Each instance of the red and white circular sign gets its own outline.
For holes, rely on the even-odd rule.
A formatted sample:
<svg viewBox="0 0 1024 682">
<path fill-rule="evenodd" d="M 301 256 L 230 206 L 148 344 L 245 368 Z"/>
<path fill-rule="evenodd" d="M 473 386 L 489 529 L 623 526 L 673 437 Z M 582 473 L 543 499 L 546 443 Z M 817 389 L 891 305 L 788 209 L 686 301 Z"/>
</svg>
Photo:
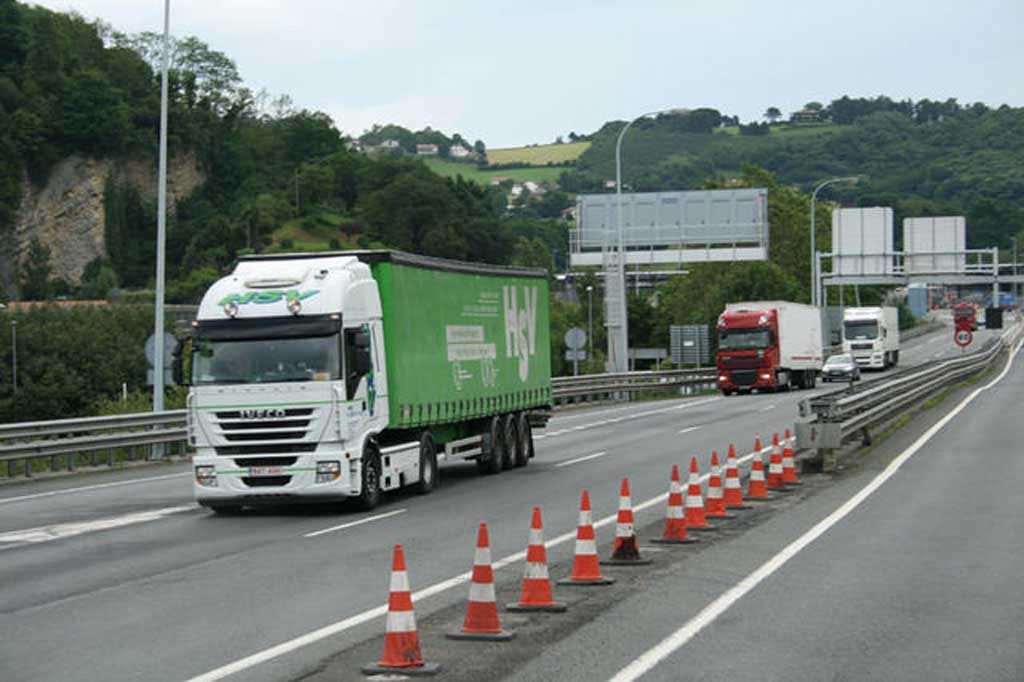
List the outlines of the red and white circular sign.
<svg viewBox="0 0 1024 682">
<path fill-rule="evenodd" d="M 973 333 L 968 329 L 958 329 L 954 335 L 954 341 L 958 346 L 963 347 L 970 345 L 973 339 Z"/>
</svg>

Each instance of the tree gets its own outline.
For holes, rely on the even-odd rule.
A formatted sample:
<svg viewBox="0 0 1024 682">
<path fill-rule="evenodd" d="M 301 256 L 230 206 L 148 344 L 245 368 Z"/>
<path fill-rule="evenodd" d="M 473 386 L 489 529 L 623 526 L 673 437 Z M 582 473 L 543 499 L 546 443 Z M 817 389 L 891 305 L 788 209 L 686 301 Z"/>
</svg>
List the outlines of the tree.
<svg viewBox="0 0 1024 682">
<path fill-rule="evenodd" d="M 764 117 L 768 119 L 771 123 L 775 123 L 778 119 L 782 117 L 782 112 L 776 107 L 772 106 L 767 109 L 764 114 Z"/>
<path fill-rule="evenodd" d="M 32 301 L 47 300 L 52 295 L 51 278 L 52 268 L 50 261 L 51 255 L 50 249 L 43 245 L 38 238 L 34 238 L 30 243 L 26 259 L 23 267 L 22 290 L 22 299 Z"/>
<path fill-rule="evenodd" d="M 816 111 L 821 111 L 825 106 L 820 102 L 812 101 L 805 104 L 804 107 L 805 110 Z"/>
</svg>

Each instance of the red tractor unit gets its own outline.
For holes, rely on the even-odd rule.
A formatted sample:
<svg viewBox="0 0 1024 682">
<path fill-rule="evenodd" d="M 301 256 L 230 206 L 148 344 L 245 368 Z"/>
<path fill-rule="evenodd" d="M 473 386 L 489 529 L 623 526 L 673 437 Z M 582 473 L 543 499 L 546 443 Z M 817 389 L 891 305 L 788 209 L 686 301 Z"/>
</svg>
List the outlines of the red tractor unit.
<svg viewBox="0 0 1024 682">
<path fill-rule="evenodd" d="M 976 308 L 973 304 L 966 302 L 960 302 L 953 305 L 952 310 L 954 325 L 956 329 L 966 329 L 972 331 L 976 331 L 978 327 L 977 322 L 977 312 Z"/>
</svg>

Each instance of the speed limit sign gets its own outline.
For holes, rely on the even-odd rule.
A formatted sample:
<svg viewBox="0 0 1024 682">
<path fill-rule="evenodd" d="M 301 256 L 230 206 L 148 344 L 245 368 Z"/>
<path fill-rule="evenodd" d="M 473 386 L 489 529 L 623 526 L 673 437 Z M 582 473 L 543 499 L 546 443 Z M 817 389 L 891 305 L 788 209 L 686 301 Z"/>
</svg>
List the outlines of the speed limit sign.
<svg viewBox="0 0 1024 682">
<path fill-rule="evenodd" d="M 955 331 L 954 337 L 954 341 L 958 346 L 963 347 L 970 345 L 973 339 L 973 333 L 968 329 L 959 329 Z"/>
</svg>

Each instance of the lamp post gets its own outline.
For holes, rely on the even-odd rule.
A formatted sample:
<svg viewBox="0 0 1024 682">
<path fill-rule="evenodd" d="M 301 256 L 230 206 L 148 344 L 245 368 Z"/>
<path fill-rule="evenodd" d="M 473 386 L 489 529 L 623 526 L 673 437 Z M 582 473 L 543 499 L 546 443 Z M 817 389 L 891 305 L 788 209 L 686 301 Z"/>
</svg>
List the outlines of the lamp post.
<svg viewBox="0 0 1024 682">
<path fill-rule="evenodd" d="M 1012 273 L 1014 277 L 1012 289 L 1014 297 L 1014 305 L 1019 305 L 1017 299 L 1019 292 L 1018 282 L 1015 280 L 1018 273 L 1017 261 L 1018 262 L 1017 236 L 1011 237 L 1013 261 Z"/>
<path fill-rule="evenodd" d="M 589 285 L 585 288 L 588 295 L 588 357 L 593 358 L 593 337 L 592 298 L 593 286 Z"/>
<path fill-rule="evenodd" d="M 17 381 L 17 363 L 16 340 L 16 328 L 17 320 L 11 320 L 12 352 L 12 393 L 16 395 L 18 386 Z"/>
<path fill-rule="evenodd" d="M 164 0 L 164 22 L 161 85 L 161 99 L 159 147 L 157 238 L 154 337 L 153 412 L 161 412 L 164 408 L 164 313 L 166 214 L 167 154 L 168 82 L 168 73 L 170 52 L 169 45 L 169 12 L 170 0 Z M 162 454 L 161 450 L 155 448 L 152 454 L 154 458 Z"/>
<path fill-rule="evenodd" d="M 821 304 L 818 279 L 816 258 L 815 231 L 815 206 L 817 193 L 827 186 L 836 183 L 843 183 L 856 184 L 861 178 L 861 176 L 846 176 L 833 178 L 824 181 L 815 187 L 812 194 L 810 206 L 810 244 L 811 282 L 811 305 L 818 306 Z"/>
<path fill-rule="evenodd" d="M 624 135 L 634 123 L 651 116 L 679 111 L 677 106 L 648 112 L 637 117 L 625 125 L 617 137 L 615 152 L 616 170 L 617 236 L 617 244 L 618 259 L 614 276 L 616 281 L 614 285 L 619 291 L 618 309 L 616 315 L 606 315 L 605 327 L 611 327 L 612 320 L 619 320 L 618 329 L 609 329 L 608 340 L 608 362 L 614 362 L 614 366 L 610 367 L 611 371 L 623 372 L 628 370 L 628 313 L 625 268 L 625 254 L 622 196 L 621 147 Z M 606 276 L 606 307 L 608 299 L 609 283 Z M 620 350 L 616 353 L 617 345 Z"/>
</svg>

